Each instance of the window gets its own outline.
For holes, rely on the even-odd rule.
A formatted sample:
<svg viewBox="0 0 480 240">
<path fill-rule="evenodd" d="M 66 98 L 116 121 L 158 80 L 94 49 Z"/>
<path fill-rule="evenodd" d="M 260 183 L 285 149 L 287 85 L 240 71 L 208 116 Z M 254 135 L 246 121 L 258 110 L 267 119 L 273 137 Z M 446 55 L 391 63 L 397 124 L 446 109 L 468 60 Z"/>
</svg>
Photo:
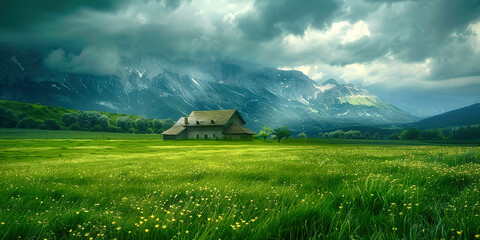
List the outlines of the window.
<svg viewBox="0 0 480 240">
<path fill-rule="evenodd" d="M 217 137 L 215 136 L 217 135 L 213 134 L 213 138 Z"/>
<path fill-rule="evenodd" d="M 205 139 L 208 139 L 208 135 L 206 133 L 205 135 Z"/>
<path fill-rule="evenodd" d="M 197 134 L 196 138 L 199 139 L 199 134 Z"/>
</svg>

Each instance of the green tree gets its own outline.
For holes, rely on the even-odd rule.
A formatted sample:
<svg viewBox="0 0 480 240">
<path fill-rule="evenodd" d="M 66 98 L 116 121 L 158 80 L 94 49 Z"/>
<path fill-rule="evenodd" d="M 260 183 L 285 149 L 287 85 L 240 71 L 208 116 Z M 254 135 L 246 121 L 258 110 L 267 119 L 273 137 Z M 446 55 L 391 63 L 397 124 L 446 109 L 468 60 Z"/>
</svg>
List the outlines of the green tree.
<svg viewBox="0 0 480 240">
<path fill-rule="evenodd" d="M 278 128 L 273 130 L 273 132 L 276 136 L 278 140 L 278 144 L 282 138 L 287 138 L 291 136 L 291 133 L 287 126 L 283 126 L 282 128 Z"/>
<path fill-rule="evenodd" d="M 164 121 L 159 119 L 153 119 L 152 122 L 152 129 L 156 132 L 158 132 L 164 129 Z"/>
<path fill-rule="evenodd" d="M 371 132 L 365 132 L 363 135 L 364 139 L 371 139 L 372 137 L 370 133 Z"/>
<path fill-rule="evenodd" d="M 399 140 L 400 137 L 398 133 L 397 132 L 395 132 L 393 133 L 389 136 L 390 141 L 391 140 Z"/>
<path fill-rule="evenodd" d="M 97 124 L 100 125 L 103 130 L 106 131 L 110 128 L 110 119 L 105 115 L 101 115 L 97 120 Z"/>
<path fill-rule="evenodd" d="M 60 128 L 56 120 L 50 119 L 45 119 L 44 121 L 44 125 L 45 125 L 47 129 L 54 130 L 58 130 Z"/>
<path fill-rule="evenodd" d="M 417 139 L 421 136 L 422 132 L 417 128 L 411 128 L 407 130 L 404 130 L 401 134 L 401 138 L 405 140 L 413 140 Z"/>
<path fill-rule="evenodd" d="M 18 119 L 13 113 L 13 112 L 9 110 L 5 110 L 5 109 L 0 107 L 0 127 L 4 127 L 11 128 L 15 127 L 17 125 Z"/>
<path fill-rule="evenodd" d="M 258 135 L 264 139 L 264 143 L 268 137 L 269 137 L 272 132 L 272 128 L 269 128 L 265 126 L 263 126 L 263 130 L 260 131 Z"/>
<path fill-rule="evenodd" d="M 336 138 L 340 139 L 345 137 L 345 132 L 341 130 L 337 130 L 335 131 L 330 133 L 330 137 L 332 138 Z"/>
<path fill-rule="evenodd" d="M 118 127 L 122 129 L 122 130 L 127 131 L 130 129 L 132 122 L 131 118 L 127 116 L 123 116 L 125 117 L 118 118 L 116 121 L 117 128 Z"/>
<path fill-rule="evenodd" d="M 81 127 L 89 129 L 91 127 L 96 124 L 101 114 L 100 114 L 96 112 L 81 112 L 78 117 L 77 122 Z"/>
<path fill-rule="evenodd" d="M 135 127 L 140 131 L 142 132 L 146 132 L 148 130 L 149 124 L 148 119 L 142 117 L 137 119 L 136 119 L 135 123 Z"/>
<path fill-rule="evenodd" d="M 64 125 L 64 126 L 68 127 L 72 124 L 77 122 L 78 115 L 76 114 L 68 113 L 64 113 L 61 118 L 61 120 Z"/>
<path fill-rule="evenodd" d="M 422 132 L 421 136 L 423 139 L 430 140 L 440 140 L 444 139 L 444 136 L 442 131 L 438 129 L 434 129 L 432 130 L 426 130 Z"/>
</svg>

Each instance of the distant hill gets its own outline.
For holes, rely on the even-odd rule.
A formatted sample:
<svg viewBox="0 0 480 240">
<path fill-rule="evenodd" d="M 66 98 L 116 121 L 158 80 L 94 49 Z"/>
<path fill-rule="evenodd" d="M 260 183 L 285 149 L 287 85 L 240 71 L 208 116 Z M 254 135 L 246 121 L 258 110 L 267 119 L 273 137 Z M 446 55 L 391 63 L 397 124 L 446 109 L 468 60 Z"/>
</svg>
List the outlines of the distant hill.
<svg viewBox="0 0 480 240">
<path fill-rule="evenodd" d="M 444 128 L 465 126 L 476 125 L 480 124 L 480 102 L 463 108 L 447 112 L 439 115 L 424 119 L 415 123 L 411 124 L 410 127 L 416 127 L 425 129 Z"/>
<path fill-rule="evenodd" d="M 143 118 L 142 116 L 96 111 L 83 111 L 58 107 L 47 106 L 39 104 L 13 101 L 0 99 L 0 127 L 15 128 L 39 128 L 44 129 L 49 127 L 45 125 L 45 120 L 54 120 L 57 124 L 51 129 L 66 129 L 90 131 L 130 132 L 138 132 L 135 125 L 136 120 Z M 152 119 L 147 119 L 149 128 L 141 133 L 156 132 L 160 132 L 168 128 L 173 125 L 173 121 L 169 119 L 165 120 L 158 120 L 155 127 Z M 121 129 L 117 124 L 117 120 L 125 116 L 129 121 L 128 126 L 133 129 Z M 104 115 L 109 123 L 104 124 L 102 129 L 95 130 L 93 127 L 99 123 L 98 118 Z M 61 117 L 65 114 L 70 114 L 73 118 L 67 125 Z M 88 119 L 81 119 L 82 114 Z"/>
</svg>

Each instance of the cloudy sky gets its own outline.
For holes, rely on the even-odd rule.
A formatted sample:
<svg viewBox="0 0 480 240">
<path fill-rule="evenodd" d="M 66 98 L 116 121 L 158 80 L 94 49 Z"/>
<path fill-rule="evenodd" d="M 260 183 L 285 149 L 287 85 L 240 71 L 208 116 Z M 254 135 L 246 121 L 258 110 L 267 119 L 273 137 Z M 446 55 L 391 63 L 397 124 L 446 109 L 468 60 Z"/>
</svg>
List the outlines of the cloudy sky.
<svg viewBox="0 0 480 240">
<path fill-rule="evenodd" d="M 66 1 L 44 0 L 9 0 L 0 2 L 0 44 L 7 46 L 22 46 L 48 50 L 45 60 L 45 65 L 64 71 L 97 74 L 112 74 L 126 59 L 150 55 L 159 56 L 171 59 L 202 61 L 230 60 L 243 61 L 281 69 L 295 69 L 303 72 L 314 80 L 322 81 L 333 78 L 365 87 L 381 97 L 411 111 L 415 104 L 424 110 L 430 105 L 434 108 L 447 110 L 480 101 L 480 0 L 270 0 L 104 0 L 72 0 Z"/>
</svg>

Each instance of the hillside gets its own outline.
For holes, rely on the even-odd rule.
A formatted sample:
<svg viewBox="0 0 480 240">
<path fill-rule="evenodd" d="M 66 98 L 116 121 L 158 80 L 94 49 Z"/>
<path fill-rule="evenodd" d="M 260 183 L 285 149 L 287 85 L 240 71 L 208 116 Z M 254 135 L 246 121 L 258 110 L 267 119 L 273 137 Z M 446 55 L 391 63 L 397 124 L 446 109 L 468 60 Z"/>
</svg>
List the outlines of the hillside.
<svg viewBox="0 0 480 240">
<path fill-rule="evenodd" d="M 457 127 L 464 126 L 476 125 L 480 124 L 480 102 L 463 108 L 447 112 L 439 115 L 424 119 L 413 124 L 411 126 L 425 129 Z"/>
<path fill-rule="evenodd" d="M 84 111 L 57 107 L 47 106 L 39 104 L 11 101 L 0 99 L 0 127 L 33 128 L 65 129 L 80 130 L 104 131 L 119 132 L 138 132 L 139 129 L 136 123 L 142 121 L 147 123 L 146 130 L 140 132 L 160 132 L 168 128 L 173 124 L 173 120 L 160 120 L 146 119 L 142 116 L 136 115 L 121 114 L 99 111 Z M 129 120 L 128 127 L 123 129 L 117 124 L 120 118 L 123 120 Z M 46 121 L 51 120 L 55 121 L 50 127 Z M 94 125 L 99 125 L 103 129 L 93 129 Z M 155 126 L 154 122 L 161 122 L 160 126 Z M 103 122 L 98 119 L 103 116 Z M 65 115 L 72 117 L 68 120 Z M 85 119 L 81 119 L 84 115 Z M 55 128 L 55 122 L 57 125 Z"/>
</svg>

